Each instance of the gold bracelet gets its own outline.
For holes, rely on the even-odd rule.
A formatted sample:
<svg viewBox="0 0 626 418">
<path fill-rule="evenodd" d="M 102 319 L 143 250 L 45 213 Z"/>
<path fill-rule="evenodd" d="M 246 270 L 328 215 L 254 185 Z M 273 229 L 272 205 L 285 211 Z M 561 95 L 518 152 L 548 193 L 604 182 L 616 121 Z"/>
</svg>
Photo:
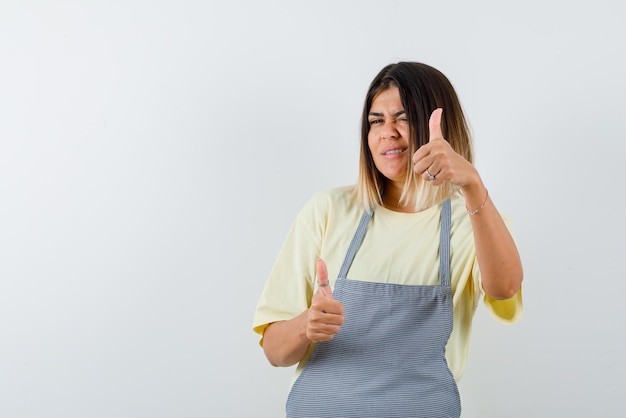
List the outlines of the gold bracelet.
<svg viewBox="0 0 626 418">
<path fill-rule="evenodd" d="M 488 191 L 486 188 L 486 197 L 484 201 L 480 207 L 476 209 L 472 210 L 468 209 L 466 204 L 466 209 L 469 215 L 474 215 L 478 213 L 485 205 L 487 202 L 489 195 L 488 196 Z"/>
</svg>

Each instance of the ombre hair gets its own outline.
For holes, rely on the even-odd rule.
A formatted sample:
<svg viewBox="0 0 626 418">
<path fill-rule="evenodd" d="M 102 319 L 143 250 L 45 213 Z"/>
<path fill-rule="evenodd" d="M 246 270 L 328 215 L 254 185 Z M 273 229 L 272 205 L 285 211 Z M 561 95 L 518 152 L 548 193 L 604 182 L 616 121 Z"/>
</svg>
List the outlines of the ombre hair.
<svg viewBox="0 0 626 418">
<path fill-rule="evenodd" d="M 359 177 L 355 191 L 357 202 L 370 212 L 383 204 L 382 197 L 387 179 L 383 175 L 376 167 L 368 144 L 368 136 L 370 129 L 368 117 L 373 101 L 378 94 L 392 87 L 397 87 L 409 124 L 409 142 L 407 171 L 403 192 L 399 204 L 405 206 L 415 203 L 415 209 L 420 211 L 439 203 L 458 191 L 458 187 L 446 182 L 439 186 L 434 186 L 413 171 L 412 156 L 419 147 L 429 142 L 429 117 L 436 108 L 444 108 L 441 123 L 443 136 L 455 151 L 473 164 L 473 155 L 470 130 L 465 118 L 457 95 L 450 81 L 438 70 L 425 64 L 413 62 L 400 62 L 388 65 L 381 70 L 371 83 L 366 96 L 362 114 Z"/>
</svg>

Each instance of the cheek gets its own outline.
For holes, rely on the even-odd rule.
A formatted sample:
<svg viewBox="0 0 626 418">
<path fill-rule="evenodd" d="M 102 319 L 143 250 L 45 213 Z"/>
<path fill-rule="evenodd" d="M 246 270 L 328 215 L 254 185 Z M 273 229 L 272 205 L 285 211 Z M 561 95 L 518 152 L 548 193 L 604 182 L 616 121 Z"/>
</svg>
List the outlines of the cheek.
<svg viewBox="0 0 626 418">
<path fill-rule="evenodd" d="M 371 130 L 370 133 L 368 135 L 368 147 L 372 155 L 375 155 L 376 142 L 377 142 L 374 138 L 374 134 L 373 136 Z"/>
<path fill-rule="evenodd" d="M 398 126 L 397 129 L 401 136 L 406 139 L 408 140 L 409 138 L 409 127 L 407 126 Z"/>
</svg>

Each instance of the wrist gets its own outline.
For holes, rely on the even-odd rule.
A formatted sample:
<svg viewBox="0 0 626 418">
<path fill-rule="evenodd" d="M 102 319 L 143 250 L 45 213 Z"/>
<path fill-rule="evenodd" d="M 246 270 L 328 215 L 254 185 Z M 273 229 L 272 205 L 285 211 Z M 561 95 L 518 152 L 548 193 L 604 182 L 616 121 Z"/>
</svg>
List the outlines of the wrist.
<svg viewBox="0 0 626 418">
<path fill-rule="evenodd" d="M 466 204 L 466 208 L 470 213 L 472 212 L 476 213 L 476 210 L 483 207 L 488 199 L 488 191 L 482 182 L 481 182 L 467 186 L 461 187 L 461 191 L 463 195 Z"/>
<path fill-rule="evenodd" d="M 485 189 L 486 192 L 485 197 L 483 202 L 480 206 L 473 209 L 471 209 L 466 205 L 466 209 L 468 214 L 471 216 L 478 214 L 479 211 L 484 208 L 487 203 L 489 199 L 488 189 Z"/>
</svg>

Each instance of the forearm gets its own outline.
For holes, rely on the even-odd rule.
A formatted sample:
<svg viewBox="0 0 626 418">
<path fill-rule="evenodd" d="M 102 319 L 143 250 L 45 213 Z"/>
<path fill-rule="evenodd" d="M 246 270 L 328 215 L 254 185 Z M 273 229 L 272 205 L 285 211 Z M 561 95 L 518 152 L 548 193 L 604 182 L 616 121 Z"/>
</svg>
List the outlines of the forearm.
<svg viewBox="0 0 626 418">
<path fill-rule="evenodd" d="M 290 320 L 274 322 L 267 327 L 264 334 L 263 343 L 264 352 L 268 360 L 273 366 L 282 367 L 287 367 L 296 364 L 304 357 L 311 342 L 306 335 L 306 324 L 308 311 L 304 311 L 302 314 Z"/>
<path fill-rule="evenodd" d="M 487 295 L 494 299 L 507 299 L 515 295 L 520 288 L 523 276 L 521 261 L 514 241 L 507 227 L 481 181 L 470 187 L 464 188 L 463 192 L 468 208 L 473 209 L 480 208 L 484 201 L 484 205 L 476 214 L 470 215 L 474 235 L 477 258 L 481 273 L 483 289 Z"/>
</svg>

